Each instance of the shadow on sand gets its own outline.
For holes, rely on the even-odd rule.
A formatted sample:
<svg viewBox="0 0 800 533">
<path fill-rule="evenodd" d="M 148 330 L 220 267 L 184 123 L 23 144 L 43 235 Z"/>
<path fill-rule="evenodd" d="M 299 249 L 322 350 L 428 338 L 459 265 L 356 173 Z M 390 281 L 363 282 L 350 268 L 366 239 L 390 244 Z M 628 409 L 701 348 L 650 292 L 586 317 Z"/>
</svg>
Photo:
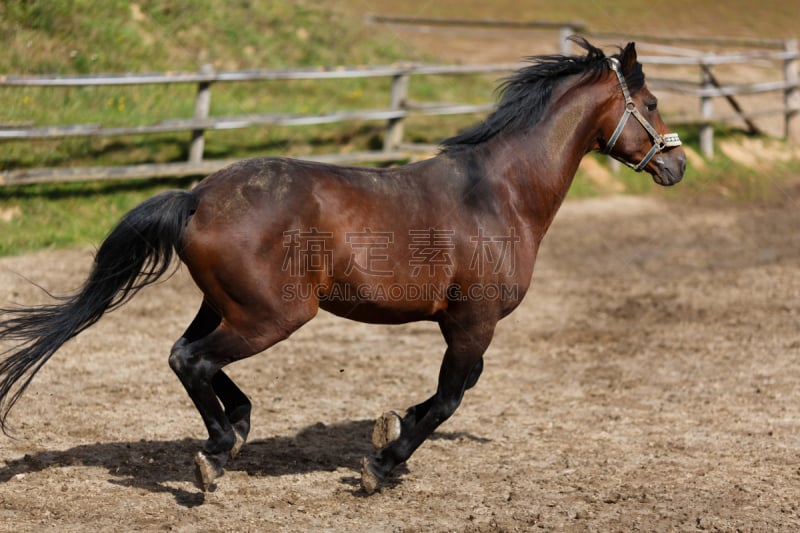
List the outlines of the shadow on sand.
<svg viewBox="0 0 800 533">
<path fill-rule="evenodd" d="M 118 442 L 87 444 L 60 451 L 45 451 L 8 461 L 0 469 L 0 482 L 6 482 L 19 474 L 42 471 L 52 467 L 85 466 L 105 468 L 112 477 L 109 481 L 119 485 L 144 489 L 153 493 L 165 492 L 173 494 L 177 504 L 187 507 L 201 505 L 205 499 L 204 493 L 196 489 L 188 490 L 169 484 L 180 483 L 194 483 L 193 456 L 202 446 L 202 442 L 194 439 L 167 441 L 142 440 L 137 442 Z M 360 489 L 360 459 L 371 452 L 370 437 L 374 420 L 359 420 L 330 425 L 319 423 L 306 427 L 294 436 L 280 436 L 249 441 L 236 459 L 228 463 L 226 470 L 230 472 L 245 472 L 249 475 L 258 477 L 300 474 L 318 471 L 334 471 L 340 468 L 353 470 L 353 475 L 342 478 L 342 482 L 351 485 L 354 495 L 365 495 Z M 431 439 L 457 440 L 463 438 L 482 443 L 489 440 L 461 432 L 440 432 L 432 435 Z M 394 486 L 400 482 L 398 476 L 406 472 L 405 465 L 400 465 L 385 485 Z"/>
</svg>

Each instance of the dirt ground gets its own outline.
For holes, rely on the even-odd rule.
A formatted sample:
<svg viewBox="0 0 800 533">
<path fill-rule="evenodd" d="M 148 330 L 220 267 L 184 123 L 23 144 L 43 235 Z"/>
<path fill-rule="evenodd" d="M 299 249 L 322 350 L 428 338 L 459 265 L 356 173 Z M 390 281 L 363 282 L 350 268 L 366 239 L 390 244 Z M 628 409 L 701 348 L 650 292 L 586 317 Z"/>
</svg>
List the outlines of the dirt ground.
<svg viewBox="0 0 800 533">
<path fill-rule="evenodd" d="M 0 531 L 170 530 L 175 531 L 520 531 L 536 530 L 605 531 L 715 530 L 798 531 L 800 523 L 800 187 L 783 185 L 777 201 L 758 205 L 626 197 L 567 201 L 544 242 L 531 291 L 522 306 L 500 324 L 481 379 L 458 411 L 379 492 L 367 498 L 359 489 L 359 461 L 370 449 L 372 419 L 386 409 L 400 409 L 426 398 L 433 390 L 444 344 L 435 325 L 369 326 L 323 314 L 273 350 L 232 366 L 231 373 L 254 402 L 252 438 L 213 491 L 203 495 L 193 484 L 191 458 L 205 436 L 199 416 L 166 363 L 167 352 L 195 312 L 200 296 L 184 271 L 150 289 L 71 342 L 46 365 L 11 415 L 16 439 L 0 438 Z M 1 302 L 45 301 L 41 292 L 21 276 L 61 294 L 81 284 L 91 261 L 91 249 L 47 252 L 0 260 Z"/>
</svg>

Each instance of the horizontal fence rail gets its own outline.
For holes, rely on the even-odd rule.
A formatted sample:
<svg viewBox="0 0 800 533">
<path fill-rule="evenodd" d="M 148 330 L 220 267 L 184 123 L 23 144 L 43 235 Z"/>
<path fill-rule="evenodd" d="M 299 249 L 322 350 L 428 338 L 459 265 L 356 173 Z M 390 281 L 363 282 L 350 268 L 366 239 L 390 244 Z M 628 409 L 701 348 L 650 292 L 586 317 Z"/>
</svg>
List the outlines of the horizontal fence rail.
<svg viewBox="0 0 800 533">
<path fill-rule="evenodd" d="M 152 177 L 172 177 L 209 174 L 228 164 L 231 160 L 205 160 L 203 156 L 206 131 L 273 126 L 298 126 L 358 121 L 382 121 L 386 123 L 382 150 L 306 157 L 310 159 L 341 163 L 398 161 L 421 148 L 403 142 L 405 119 L 415 115 L 446 115 L 490 112 L 493 108 L 493 103 L 463 104 L 409 101 L 409 82 L 413 76 L 507 73 L 519 67 L 517 63 L 478 65 L 436 65 L 405 63 L 381 66 L 255 70 L 216 72 L 205 66 L 197 73 L 163 73 L 86 76 L 24 76 L 0 75 L 0 87 L 69 87 L 178 84 L 197 85 L 193 117 L 165 120 L 154 124 L 110 127 L 95 123 L 39 126 L 31 124 L 0 125 L 0 141 L 29 141 L 73 137 L 115 136 L 190 131 L 188 162 L 115 167 L 13 169 L 0 172 L 0 185 L 63 181 Z M 783 115 L 785 137 L 792 141 L 800 140 L 800 83 L 798 73 L 800 58 L 796 40 L 782 41 L 782 50 L 776 52 L 777 43 L 767 42 L 764 47 L 774 49 L 725 54 L 691 53 L 684 55 L 643 55 L 638 58 L 643 63 L 684 69 L 697 67 L 699 74 L 695 79 L 648 79 L 649 86 L 660 92 L 668 92 L 699 99 L 698 114 L 668 117 L 670 124 L 699 125 L 701 150 L 707 157 L 713 155 L 713 127 L 715 123 L 734 120 L 744 121 L 750 131 L 757 131 L 753 118 L 765 115 Z M 316 114 L 260 113 L 229 116 L 210 116 L 211 86 L 215 84 L 275 80 L 323 80 L 386 77 L 392 80 L 386 108 L 338 111 Z M 755 83 L 722 85 L 713 73 L 717 66 L 737 64 L 761 64 L 766 62 L 782 64 L 783 79 Z M 783 93 L 783 108 L 744 110 L 736 96 L 768 93 Z M 713 99 L 725 98 L 735 112 L 728 116 L 714 115 Z M 583 28 L 579 23 L 549 23 L 550 27 L 562 28 L 558 42 L 565 43 L 566 29 Z M 470 21 L 451 21 L 451 25 L 460 26 Z M 523 23 L 515 23 L 514 27 L 528 27 Z"/>
<path fill-rule="evenodd" d="M 188 163 L 134 165 L 126 167 L 19 169 L 0 172 L 0 185 L 95 179 L 121 179 L 145 177 L 175 177 L 207 174 L 229 164 L 230 160 L 203 160 L 204 131 L 263 126 L 303 126 L 358 121 L 387 121 L 383 150 L 304 157 L 308 159 L 344 163 L 399 161 L 421 148 L 402 143 L 403 119 L 413 115 L 448 115 L 490 112 L 494 107 L 493 103 L 475 104 L 422 103 L 408 100 L 408 80 L 411 75 L 452 75 L 508 73 L 520 64 L 464 65 L 405 64 L 383 66 L 285 69 L 213 72 L 207 67 L 197 73 L 162 73 L 95 76 L 0 76 L 0 87 L 69 87 L 143 85 L 197 84 L 194 118 L 172 119 L 149 125 L 110 127 L 95 123 L 52 126 L 0 126 L 0 140 L 36 140 L 75 137 L 112 136 L 188 131 L 192 132 Z M 321 80 L 368 77 L 392 77 L 392 96 L 388 108 L 339 111 L 317 114 L 295 114 L 273 113 L 226 116 L 209 116 L 211 83 L 280 80 Z"/>
</svg>

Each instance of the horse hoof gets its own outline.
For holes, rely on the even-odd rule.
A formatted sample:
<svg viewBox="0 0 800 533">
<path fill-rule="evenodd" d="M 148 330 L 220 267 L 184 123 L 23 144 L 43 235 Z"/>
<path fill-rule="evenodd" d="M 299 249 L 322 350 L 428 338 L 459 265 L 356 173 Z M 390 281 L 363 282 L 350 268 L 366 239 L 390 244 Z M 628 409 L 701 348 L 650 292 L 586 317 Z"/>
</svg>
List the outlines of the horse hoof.
<svg viewBox="0 0 800 533">
<path fill-rule="evenodd" d="M 217 478 L 221 477 L 224 473 L 223 469 L 215 464 L 212 459 L 202 452 L 198 452 L 194 458 L 196 481 L 197 485 L 203 492 L 207 492 Z"/>
<path fill-rule="evenodd" d="M 235 442 L 229 453 L 230 459 L 234 459 L 238 454 L 245 443 L 246 437 L 234 428 Z"/>
<path fill-rule="evenodd" d="M 371 469 L 368 458 L 364 457 L 361 463 L 362 468 L 361 471 L 361 486 L 368 496 L 374 493 L 380 484 L 381 478 Z"/>
<path fill-rule="evenodd" d="M 401 418 L 399 414 L 394 411 L 389 411 L 382 414 L 376 421 L 373 431 L 371 440 L 375 449 L 380 449 L 399 438 L 401 434 Z"/>
</svg>

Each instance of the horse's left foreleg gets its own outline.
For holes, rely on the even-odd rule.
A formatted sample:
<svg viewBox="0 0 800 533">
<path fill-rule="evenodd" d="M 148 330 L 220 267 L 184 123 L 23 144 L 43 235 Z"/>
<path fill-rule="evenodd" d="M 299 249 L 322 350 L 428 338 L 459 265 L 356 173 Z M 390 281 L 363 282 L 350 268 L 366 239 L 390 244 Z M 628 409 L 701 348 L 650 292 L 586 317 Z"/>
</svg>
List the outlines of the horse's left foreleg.
<svg viewBox="0 0 800 533">
<path fill-rule="evenodd" d="M 382 448 L 399 437 L 404 430 L 408 431 L 416 425 L 418 421 L 422 419 L 436 400 L 438 394 L 435 394 L 423 402 L 407 409 L 403 415 L 393 411 L 384 412 L 377 420 L 373 430 L 372 439 L 373 446 L 377 449 Z M 465 391 L 475 386 L 483 370 L 483 358 L 481 358 L 471 371 L 464 387 Z"/>
<path fill-rule="evenodd" d="M 405 462 L 436 428 L 451 416 L 460 404 L 465 390 L 476 383 L 482 369 L 482 357 L 492 337 L 494 324 L 469 328 L 463 323 L 449 321 L 441 324 L 442 330 L 448 345 L 440 371 L 438 385 L 436 394 L 421 404 L 411 408 L 395 429 L 387 435 L 387 443 L 370 458 L 365 458 L 362 463 L 362 486 L 367 493 L 373 492 L 384 478 L 399 464 Z M 378 425 L 386 418 L 378 420 Z M 375 444 L 382 444 L 379 439 Z"/>
</svg>

